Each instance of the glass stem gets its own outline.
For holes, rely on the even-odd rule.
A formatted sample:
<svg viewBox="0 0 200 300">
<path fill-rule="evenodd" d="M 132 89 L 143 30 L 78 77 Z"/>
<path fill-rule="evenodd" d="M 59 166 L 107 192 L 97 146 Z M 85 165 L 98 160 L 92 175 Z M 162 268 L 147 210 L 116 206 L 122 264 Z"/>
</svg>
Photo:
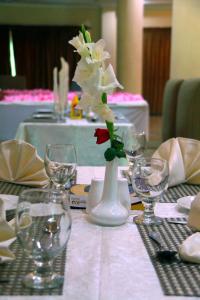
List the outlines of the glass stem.
<svg viewBox="0 0 200 300">
<path fill-rule="evenodd" d="M 40 262 L 38 261 L 34 261 L 35 267 L 34 275 L 39 278 L 42 278 L 51 277 L 53 273 L 53 261 L 49 260 L 51 261 Z"/>
<path fill-rule="evenodd" d="M 144 212 L 143 214 L 144 220 L 151 220 L 155 217 L 154 212 L 155 203 L 157 202 L 154 201 L 150 202 L 146 202 L 146 200 L 144 201 L 142 201 L 144 206 Z"/>
</svg>

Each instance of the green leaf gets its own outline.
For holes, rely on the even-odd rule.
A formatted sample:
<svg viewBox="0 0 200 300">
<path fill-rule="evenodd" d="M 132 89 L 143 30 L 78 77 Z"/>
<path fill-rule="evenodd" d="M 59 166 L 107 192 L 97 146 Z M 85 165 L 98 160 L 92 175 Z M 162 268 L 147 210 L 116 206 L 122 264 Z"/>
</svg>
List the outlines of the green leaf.
<svg viewBox="0 0 200 300">
<path fill-rule="evenodd" d="M 92 42 L 90 34 L 88 31 L 85 31 L 85 36 L 87 43 L 91 43 Z"/>
<path fill-rule="evenodd" d="M 116 156 L 116 152 L 115 148 L 109 148 L 105 151 L 104 156 L 107 161 L 112 161 Z"/>
<path fill-rule="evenodd" d="M 85 26 L 82 24 L 81 27 L 81 31 L 83 35 L 84 40 L 87 44 L 86 31 Z"/>
<path fill-rule="evenodd" d="M 103 104 L 107 104 L 107 94 L 106 93 L 102 93 L 101 99 Z"/>
<path fill-rule="evenodd" d="M 126 158 L 126 154 L 125 154 L 124 150 L 118 150 L 120 151 L 116 151 L 116 156 L 119 158 Z"/>
<path fill-rule="evenodd" d="M 113 148 L 115 148 L 117 150 L 122 150 L 124 146 L 124 145 L 125 144 L 120 141 L 115 139 L 113 140 L 112 140 L 111 144 Z"/>
</svg>

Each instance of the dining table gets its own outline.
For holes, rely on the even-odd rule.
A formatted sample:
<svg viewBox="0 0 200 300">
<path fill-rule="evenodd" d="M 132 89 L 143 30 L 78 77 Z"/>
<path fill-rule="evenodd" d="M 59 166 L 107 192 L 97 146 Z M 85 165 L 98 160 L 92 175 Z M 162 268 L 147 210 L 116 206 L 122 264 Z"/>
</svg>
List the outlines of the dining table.
<svg viewBox="0 0 200 300">
<path fill-rule="evenodd" d="M 3 90 L 2 92 L 3 96 L 0 100 L 0 126 L 1 130 L 0 135 L 0 141 L 4 140 L 13 139 L 16 133 L 16 130 L 20 123 L 24 121 L 25 119 L 30 118 L 33 114 L 42 110 L 54 110 L 54 106 L 53 91 L 49 90 L 41 89 L 35 89 L 31 90 Z M 128 93 L 119 93 L 119 92 L 108 96 L 109 100 L 109 105 L 115 114 L 120 114 L 124 116 L 131 123 L 136 127 L 137 131 L 144 131 L 148 139 L 149 133 L 149 106 L 148 102 L 140 95 L 136 95 Z M 79 93 L 71 90 L 68 94 L 68 102 L 69 100 L 68 110 L 70 107 L 70 103 L 73 97 Z"/>
<path fill-rule="evenodd" d="M 89 121 L 85 118 L 79 119 L 72 119 L 66 117 L 65 121 L 60 123 L 52 119 L 43 119 L 43 121 L 39 118 L 31 119 L 26 122 L 21 122 L 18 127 L 16 134 L 15 139 L 24 141 L 31 144 L 36 148 L 39 155 L 44 159 L 46 144 L 72 144 L 76 147 L 76 152 L 78 165 L 85 166 L 89 165 L 92 166 L 100 166 L 105 164 L 105 160 L 103 154 L 108 147 L 108 143 L 96 144 L 96 138 L 94 137 L 95 129 L 98 128 L 106 128 L 105 122 L 98 121 L 96 122 Z M 134 128 L 134 125 L 125 119 L 121 119 L 123 120 L 118 120 L 115 124 L 117 131 L 116 133 L 123 138 L 123 137 L 128 136 L 130 131 Z M 126 160 L 121 160 L 123 164 L 127 164 Z"/>
<path fill-rule="evenodd" d="M 200 190 L 200 185 L 180 184 L 167 190 L 156 204 L 155 209 L 155 214 L 163 219 L 163 224 L 155 227 L 134 224 L 133 217 L 143 212 L 133 203 L 126 223 L 120 226 L 100 226 L 92 223 L 84 208 L 71 208 L 72 224 L 71 235 L 66 249 L 60 260 L 60 267 L 64 275 L 64 283 L 61 289 L 35 290 L 23 287 L 21 280 L 23 272 L 32 268 L 30 262 L 22 251 L 15 261 L 0 265 L 0 299 L 5 300 L 83 300 L 186 300 L 200 299 L 200 265 L 187 263 L 179 259 L 173 263 L 157 261 L 156 252 L 156 247 L 148 236 L 148 232 L 153 229 L 159 231 L 166 244 L 177 249 L 179 244 L 192 232 L 187 225 L 169 223 L 168 220 L 187 219 L 189 211 L 177 204 L 177 199 L 190 195 L 196 195 Z M 104 178 L 105 167 L 78 166 L 76 186 L 88 186 L 94 177 Z M 0 182 L 0 195 L 19 195 L 21 191 L 29 187 L 12 183 Z M 118 176 L 121 177 L 126 167 L 118 167 Z M 1 278 L 7 274 L 8 282 L 1 283 Z"/>
</svg>

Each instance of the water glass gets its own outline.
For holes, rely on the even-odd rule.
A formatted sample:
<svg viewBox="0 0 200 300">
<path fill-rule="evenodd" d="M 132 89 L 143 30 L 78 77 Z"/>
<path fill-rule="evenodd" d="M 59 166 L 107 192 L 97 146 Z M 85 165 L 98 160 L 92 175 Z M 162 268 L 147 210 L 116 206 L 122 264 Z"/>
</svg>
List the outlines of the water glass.
<svg viewBox="0 0 200 300">
<path fill-rule="evenodd" d="M 65 187 L 69 187 L 70 185 L 70 180 L 74 178 L 76 175 L 76 170 L 77 162 L 76 151 L 74 145 L 70 144 L 48 144 L 46 147 L 45 157 L 44 159 L 44 163 L 47 175 L 48 175 L 51 181 L 54 185 L 56 189 L 65 189 Z"/>
<path fill-rule="evenodd" d="M 63 283 L 63 276 L 62 276 L 53 272 L 53 261 L 65 248 L 69 239 L 71 230 L 71 219 L 67 193 L 64 192 L 56 193 L 49 189 L 27 189 L 20 194 L 16 212 L 16 232 L 18 240 L 26 255 L 33 260 L 35 268 L 33 272 L 26 275 L 23 281 L 26 287 L 39 289 L 48 288 L 53 288 L 57 287 Z"/>
<path fill-rule="evenodd" d="M 163 159 L 149 158 L 145 158 L 139 161 L 133 168 L 132 181 L 133 189 L 142 200 L 143 204 L 145 208 L 143 214 L 134 218 L 135 223 L 139 224 L 152 225 L 159 225 L 162 221 L 161 219 L 155 216 L 154 212 L 154 208 L 155 204 L 159 199 L 163 192 L 167 189 L 168 185 L 169 169 L 167 161 Z"/>
<path fill-rule="evenodd" d="M 131 176 L 134 165 L 140 159 L 141 159 L 144 154 L 144 153 L 146 146 L 146 136 L 145 132 L 138 132 L 134 130 L 136 129 L 132 129 L 128 132 L 127 132 L 125 137 L 124 138 L 124 147 L 126 155 L 128 162 L 128 170 L 127 172 L 129 176 Z"/>
</svg>

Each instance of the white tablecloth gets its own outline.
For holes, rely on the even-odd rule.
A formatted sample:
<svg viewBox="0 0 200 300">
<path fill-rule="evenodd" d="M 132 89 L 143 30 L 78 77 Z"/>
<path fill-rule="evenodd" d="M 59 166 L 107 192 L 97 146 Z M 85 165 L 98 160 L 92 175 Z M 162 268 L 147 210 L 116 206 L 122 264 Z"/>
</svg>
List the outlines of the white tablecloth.
<svg viewBox="0 0 200 300">
<path fill-rule="evenodd" d="M 33 102 L 27 102 L 9 103 L 1 101 L 0 104 L 0 141 L 2 140 L 13 139 L 16 133 L 16 130 L 20 122 L 23 122 L 25 119 L 30 118 L 33 113 L 40 109 L 53 109 L 53 104 L 49 102 L 37 102 L 31 103 Z M 134 102 L 127 102 L 124 104 L 110 104 L 110 106 L 113 110 L 115 112 L 123 114 L 128 121 L 135 125 L 135 128 L 139 131 L 145 131 L 148 138 L 149 130 L 149 108 L 148 103 L 144 100 L 139 100 Z"/>
<path fill-rule="evenodd" d="M 135 224 L 132 223 L 132 216 L 130 216 L 126 224 L 116 227 L 102 227 L 89 223 L 86 212 L 79 210 L 72 210 L 72 214 L 73 222 L 71 236 L 68 245 L 66 257 L 65 274 L 63 296 L 1 296 L 0 299 L 5 300 L 67 300 L 183 300 L 200 299 L 196 297 L 186 297 L 164 296 L 158 278 L 139 233 Z M 92 176 L 103 177 L 104 168 L 80 167 L 78 174 L 78 183 L 89 183 Z M 156 214 L 161 217 L 181 217 L 185 215 L 179 212 L 175 204 L 158 204 L 156 206 Z"/>
<path fill-rule="evenodd" d="M 46 144 L 53 143 L 63 143 L 74 144 L 76 148 L 77 154 L 78 165 L 89 165 L 93 166 L 98 165 L 105 165 L 104 151 L 110 146 L 109 141 L 105 143 L 98 145 L 96 143 L 96 139 L 94 136 L 95 128 L 105 128 L 105 123 L 95 123 L 89 122 L 85 119 L 79 120 L 74 120 L 68 119 L 66 123 L 20 123 L 16 135 L 16 139 L 25 141 L 31 144 L 37 148 L 38 154 L 42 157 L 44 157 L 45 150 Z M 116 126 L 118 129 L 117 133 L 121 136 L 131 128 L 132 128 L 132 123 L 117 123 Z M 123 163 L 126 164 L 126 160 L 124 158 Z"/>
</svg>

